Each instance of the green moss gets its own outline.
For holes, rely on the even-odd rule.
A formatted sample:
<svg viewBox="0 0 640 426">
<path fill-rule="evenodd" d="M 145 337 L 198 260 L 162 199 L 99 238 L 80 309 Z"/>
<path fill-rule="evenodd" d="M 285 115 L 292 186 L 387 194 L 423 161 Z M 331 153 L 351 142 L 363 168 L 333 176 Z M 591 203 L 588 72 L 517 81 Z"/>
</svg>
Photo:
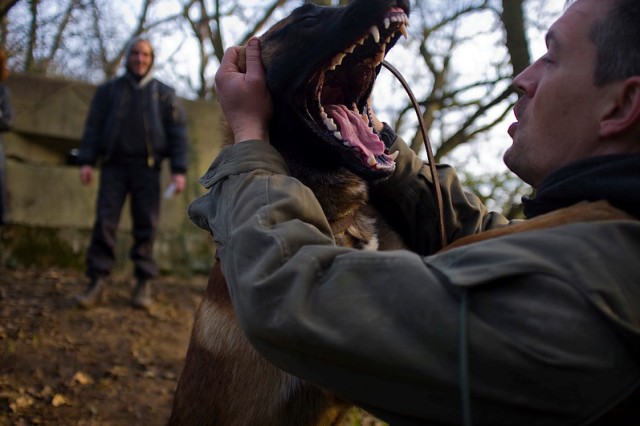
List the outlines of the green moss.
<svg viewBox="0 0 640 426">
<path fill-rule="evenodd" d="M 85 267 L 85 252 L 89 243 L 91 230 L 50 228 L 18 225 L 10 225 L 0 228 L 0 260 L 6 266 L 12 268 L 23 266 L 53 267 L 68 268 L 82 271 Z M 207 275 L 215 261 L 214 256 L 215 248 L 211 239 L 207 233 L 191 227 L 183 232 L 160 232 L 155 247 L 155 258 L 162 275 L 172 275 L 189 276 L 203 274 Z M 133 266 L 128 256 L 133 241 L 129 232 L 118 232 L 115 250 L 116 261 L 113 270 L 130 270 Z"/>
<path fill-rule="evenodd" d="M 16 225 L 2 227 L 2 260 L 8 266 L 28 266 L 61 267 L 82 270 L 84 266 L 84 253 L 80 250 L 73 248 L 71 242 L 61 237 L 61 231 L 56 229 L 27 227 Z"/>
</svg>

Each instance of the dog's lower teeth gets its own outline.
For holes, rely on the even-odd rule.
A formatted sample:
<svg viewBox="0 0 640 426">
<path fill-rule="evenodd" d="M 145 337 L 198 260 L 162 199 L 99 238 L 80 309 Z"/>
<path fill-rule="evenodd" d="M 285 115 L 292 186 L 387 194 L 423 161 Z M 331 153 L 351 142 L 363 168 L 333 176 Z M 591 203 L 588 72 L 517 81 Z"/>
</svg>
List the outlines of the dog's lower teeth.
<svg viewBox="0 0 640 426">
<path fill-rule="evenodd" d="M 330 118 L 326 118 L 324 121 L 324 123 L 326 127 L 328 130 L 333 132 L 337 131 L 338 128 L 334 121 Z"/>
</svg>

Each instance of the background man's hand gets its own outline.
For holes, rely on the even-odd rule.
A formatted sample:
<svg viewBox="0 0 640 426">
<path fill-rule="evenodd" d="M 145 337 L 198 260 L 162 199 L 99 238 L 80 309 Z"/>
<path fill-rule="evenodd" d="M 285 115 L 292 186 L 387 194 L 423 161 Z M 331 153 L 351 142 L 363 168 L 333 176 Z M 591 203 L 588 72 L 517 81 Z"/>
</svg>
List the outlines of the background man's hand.
<svg viewBox="0 0 640 426">
<path fill-rule="evenodd" d="M 186 187 L 186 176 L 183 174 L 173 174 L 172 177 L 172 182 L 174 185 L 175 191 L 176 193 L 180 193 L 184 191 Z"/>
<path fill-rule="evenodd" d="M 83 185 L 88 185 L 92 182 L 93 176 L 93 170 L 92 166 L 86 165 L 80 167 L 80 180 Z"/>
</svg>

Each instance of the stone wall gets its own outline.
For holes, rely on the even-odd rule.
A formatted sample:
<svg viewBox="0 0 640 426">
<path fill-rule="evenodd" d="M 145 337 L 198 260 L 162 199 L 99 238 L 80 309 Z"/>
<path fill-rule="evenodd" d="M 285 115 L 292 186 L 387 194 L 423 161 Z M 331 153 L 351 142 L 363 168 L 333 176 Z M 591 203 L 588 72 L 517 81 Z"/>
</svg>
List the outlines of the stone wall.
<svg viewBox="0 0 640 426">
<path fill-rule="evenodd" d="M 84 258 L 94 217 L 99 170 L 90 186 L 80 185 L 79 170 L 73 163 L 70 151 L 78 147 L 89 105 L 96 87 L 87 84 L 28 75 L 13 75 L 6 81 L 11 93 L 15 118 L 13 131 L 4 134 L 7 174 L 8 206 L 8 224 L 3 227 L 0 254 L 5 264 L 84 267 Z M 164 272 L 186 274 L 208 270 L 212 263 L 213 247 L 208 234 L 188 221 L 186 210 L 189 203 L 204 192 L 197 180 L 206 170 L 222 144 L 218 127 L 219 110 L 216 103 L 181 99 L 187 113 L 190 147 L 190 160 L 187 189 L 184 193 L 162 201 L 159 236 L 155 250 L 159 265 Z M 131 226 L 127 202 L 123 211 L 118 238 L 118 268 L 132 268 L 128 258 Z M 169 183 L 168 163 L 163 164 L 163 186 Z"/>
</svg>

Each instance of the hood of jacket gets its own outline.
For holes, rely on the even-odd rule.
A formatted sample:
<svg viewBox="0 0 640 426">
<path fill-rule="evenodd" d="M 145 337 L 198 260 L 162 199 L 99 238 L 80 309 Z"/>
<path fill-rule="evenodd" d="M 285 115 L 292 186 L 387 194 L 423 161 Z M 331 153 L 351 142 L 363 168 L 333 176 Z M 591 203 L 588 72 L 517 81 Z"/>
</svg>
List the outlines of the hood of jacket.
<svg viewBox="0 0 640 426">
<path fill-rule="evenodd" d="M 544 180 L 538 189 L 535 198 L 523 198 L 525 217 L 530 218 L 584 201 L 608 200 L 612 205 L 640 218 L 640 204 L 637 199 L 640 192 L 640 154 L 621 154 L 594 157 L 575 162 L 552 173 Z"/>
</svg>

